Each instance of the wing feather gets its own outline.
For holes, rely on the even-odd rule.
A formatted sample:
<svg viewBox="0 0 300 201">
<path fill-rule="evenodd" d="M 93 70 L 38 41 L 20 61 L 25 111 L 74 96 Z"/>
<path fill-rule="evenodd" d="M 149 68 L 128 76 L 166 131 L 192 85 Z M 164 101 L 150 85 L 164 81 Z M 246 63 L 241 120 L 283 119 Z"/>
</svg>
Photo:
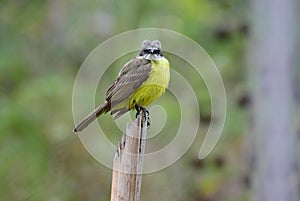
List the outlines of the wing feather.
<svg viewBox="0 0 300 201">
<path fill-rule="evenodd" d="M 148 78 L 151 70 L 151 64 L 149 60 L 142 58 L 134 58 L 124 65 L 124 66 L 121 70 L 117 79 L 109 88 L 107 91 L 106 96 L 106 100 L 111 103 L 111 108 L 113 107 L 124 100 L 130 97 L 130 96 L 135 90 L 141 86 L 144 81 Z"/>
</svg>

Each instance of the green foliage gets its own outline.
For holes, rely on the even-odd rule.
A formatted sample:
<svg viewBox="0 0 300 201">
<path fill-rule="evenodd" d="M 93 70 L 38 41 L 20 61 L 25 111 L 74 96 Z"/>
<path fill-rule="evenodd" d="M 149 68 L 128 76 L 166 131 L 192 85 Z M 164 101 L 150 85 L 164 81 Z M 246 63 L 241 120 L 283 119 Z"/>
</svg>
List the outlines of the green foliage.
<svg viewBox="0 0 300 201">
<path fill-rule="evenodd" d="M 157 0 L 151 1 L 60 1 L 15 1 L 0 1 L 0 134 L 0 196 L 2 200 L 108 200 L 110 192 L 110 171 L 95 162 L 84 149 L 77 137 L 71 133 L 73 127 L 71 95 L 77 70 L 90 51 L 103 41 L 117 33 L 137 28 L 148 27 L 168 28 L 182 33 L 190 37 L 201 45 L 211 54 L 222 74 L 228 93 L 235 94 L 235 87 L 244 83 L 243 52 L 247 22 L 244 14 L 246 10 L 245 2 L 234 0 L 217 0 L 161 1 Z M 157 184 L 167 184 L 170 177 L 179 178 L 178 171 L 183 172 L 179 180 L 173 180 L 174 186 L 160 186 L 175 192 L 183 198 L 185 194 L 191 200 L 196 200 L 201 192 L 206 197 L 219 197 L 218 190 L 228 188 L 221 182 L 231 176 L 225 168 L 217 169 L 209 165 L 204 169 L 191 167 L 191 161 L 195 160 L 199 146 L 191 149 L 192 154 L 188 154 L 172 167 L 172 171 L 164 170 L 158 174 L 163 176 L 148 175 L 145 180 L 144 200 L 166 200 L 175 199 L 170 192 L 162 195 L 163 199 L 158 199 L 160 192 L 150 194 Z M 180 111 L 178 103 L 170 92 L 157 101 L 164 107 L 168 117 L 165 128 L 155 137 L 150 142 L 149 150 L 155 150 L 163 147 L 172 140 L 180 122 Z M 244 109 L 238 106 L 234 95 L 230 100 L 227 123 L 223 139 L 239 140 L 243 132 L 244 126 Z M 199 106 L 203 115 L 210 118 L 210 98 L 206 87 L 200 77 L 190 82 L 200 101 Z M 115 62 L 107 71 L 105 80 L 100 80 L 96 103 L 101 102 L 106 88 L 116 76 L 121 66 L 133 53 Z M 183 60 L 171 54 L 167 54 L 175 70 L 187 78 L 196 73 L 191 69 L 181 69 L 182 64 L 188 66 Z M 114 136 L 107 136 L 116 144 L 122 132 L 117 127 L 111 118 L 106 116 L 99 120 L 103 125 L 104 130 L 114 130 Z M 223 156 L 237 148 L 230 146 L 229 140 L 219 146 L 230 148 L 215 151 Z M 175 189 L 176 185 L 182 186 L 181 190 Z M 206 128 L 201 128 L 200 137 Z M 154 127 L 148 131 L 155 133 Z"/>
</svg>

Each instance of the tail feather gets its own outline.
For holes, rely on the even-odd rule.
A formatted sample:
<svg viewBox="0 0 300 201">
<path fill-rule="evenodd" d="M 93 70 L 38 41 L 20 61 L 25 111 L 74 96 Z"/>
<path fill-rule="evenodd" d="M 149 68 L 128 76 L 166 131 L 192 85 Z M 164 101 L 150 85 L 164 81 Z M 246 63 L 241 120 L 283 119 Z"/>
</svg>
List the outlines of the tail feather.
<svg viewBox="0 0 300 201">
<path fill-rule="evenodd" d="M 80 132 L 96 119 L 98 117 L 102 114 L 108 112 L 110 109 L 110 104 L 107 102 L 106 102 L 99 106 L 93 111 L 82 120 L 73 130 L 74 133 L 76 134 Z"/>
</svg>

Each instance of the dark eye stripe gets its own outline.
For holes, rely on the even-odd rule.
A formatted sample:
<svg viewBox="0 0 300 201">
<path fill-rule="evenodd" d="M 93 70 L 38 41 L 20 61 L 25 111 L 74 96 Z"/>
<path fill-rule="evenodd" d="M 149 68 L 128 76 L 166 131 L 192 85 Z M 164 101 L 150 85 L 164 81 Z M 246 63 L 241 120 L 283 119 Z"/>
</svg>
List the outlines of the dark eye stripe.
<svg viewBox="0 0 300 201">
<path fill-rule="evenodd" d="M 161 55 L 162 57 L 162 52 L 158 49 L 153 50 L 151 49 L 145 49 L 141 51 L 139 55 L 142 56 L 146 54 L 152 54 Z"/>
<path fill-rule="evenodd" d="M 160 50 L 154 50 L 153 53 L 156 54 L 160 54 Z"/>
</svg>

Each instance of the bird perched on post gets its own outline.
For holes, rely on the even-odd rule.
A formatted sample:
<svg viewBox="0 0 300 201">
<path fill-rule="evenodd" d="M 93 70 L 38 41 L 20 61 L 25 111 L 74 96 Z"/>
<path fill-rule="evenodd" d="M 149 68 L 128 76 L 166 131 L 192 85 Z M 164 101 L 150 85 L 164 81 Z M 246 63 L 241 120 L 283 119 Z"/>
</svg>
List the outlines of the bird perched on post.
<svg viewBox="0 0 300 201">
<path fill-rule="evenodd" d="M 138 115 L 141 110 L 148 112 L 144 107 L 150 104 L 164 93 L 168 85 L 170 78 L 169 62 L 163 55 L 161 49 L 161 44 L 159 40 L 150 41 L 149 39 L 142 42 L 142 48 L 138 56 L 135 57 L 126 63 L 120 71 L 118 76 L 114 83 L 109 87 L 106 93 L 106 97 L 104 103 L 99 106 L 82 120 L 74 129 L 73 132 L 77 133 L 81 131 L 89 125 L 93 121 L 102 114 L 111 111 L 111 114 L 116 118 L 131 110 L 136 109 Z"/>
</svg>

